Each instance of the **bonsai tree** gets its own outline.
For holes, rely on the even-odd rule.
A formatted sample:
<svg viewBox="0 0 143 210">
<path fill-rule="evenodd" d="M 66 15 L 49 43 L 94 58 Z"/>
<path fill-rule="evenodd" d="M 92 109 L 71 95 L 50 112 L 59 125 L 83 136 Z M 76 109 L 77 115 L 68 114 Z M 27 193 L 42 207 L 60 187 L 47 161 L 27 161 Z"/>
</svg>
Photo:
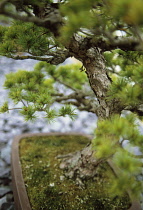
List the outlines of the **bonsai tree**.
<svg viewBox="0 0 143 210">
<path fill-rule="evenodd" d="M 9 90 L 9 96 L 14 102 L 14 107 L 10 107 L 6 101 L 1 107 L 1 113 L 6 112 L 12 109 L 19 109 L 20 114 L 24 115 L 26 120 L 33 120 L 37 117 L 39 112 L 45 113 L 45 117 L 50 121 L 54 120 L 56 117 L 69 115 L 73 119 L 76 114 L 76 109 L 83 110 L 94 113 L 98 118 L 98 122 L 94 137 L 91 143 L 81 151 L 65 157 L 60 165 L 61 169 L 66 169 L 66 176 L 75 180 L 81 186 L 85 179 L 91 179 L 95 176 L 98 166 L 105 161 L 110 161 L 119 168 L 119 175 L 118 179 L 113 180 L 112 191 L 119 194 L 129 190 L 132 196 L 139 196 L 142 188 L 141 182 L 137 180 L 137 176 L 140 172 L 142 165 L 138 158 L 132 153 L 123 147 L 124 140 L 129 140 L 132 146 L 138 146 L 142 152 L 143 148 L 143 136 L 140 134 L 139 127 L 143 114 L 143 41 L 142 37 L 143 31 L 143 4 L 142 0 L 118 0 L 114 1 L 110 0 L 60 0 L 57 2 L 50 0 L 43 0 L 39 1 L 35 0 L 0 0 L 0 7 L 1 20 L 0 33 L 0 55 L 15 59 L 33 59 L 41 61 L 35 67 L 33 71 L 20 70 L 15 73 L 7 74 L 4 86 Z M 74 57 L 80 62 L 70 65 L 59 65 L 70 57 Z M 62 105 L 58 108 L 57 103 Z M 8 24 L 4 24 L 6 20 Z"/>
</svg>

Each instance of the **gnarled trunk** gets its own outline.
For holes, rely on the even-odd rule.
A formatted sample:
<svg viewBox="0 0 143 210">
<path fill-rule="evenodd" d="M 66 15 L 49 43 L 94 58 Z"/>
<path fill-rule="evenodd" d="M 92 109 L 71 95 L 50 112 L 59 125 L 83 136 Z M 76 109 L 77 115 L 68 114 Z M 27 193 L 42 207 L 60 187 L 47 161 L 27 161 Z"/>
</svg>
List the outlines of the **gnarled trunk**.
<svg viewBox="0 0 143 210">
<path fill-rule="evenodd" d="M 122 108 L 119 102 L 114 100 L 110 101 L 106 98 L 109 87 L 111 83 L 111 80 L 107 74 L 105 64 L 105 60 L 99 48 L 90 46 L 90 43 L 88 39 L 86 40 L 79 37 L 75 37 L 70 44 L 69 48 L 72 53 L 77 59 L 81 60 L 83 64 L 86 69 L 86 73 L 88 77 L 90 85 L 95 94 L 95 98 L 97 99 L 97 105 L 94 112 L 98 117 L 99 119 L 103 119 L 108 118 L 114 113 L 121 113 Z M 102 159 L 103 160 L 96 159 L 96 152 L 92 150 L 92 145 L 90 144 L 85 148 L 81 151 L 74 153 L 64 157 L 59 167 L 64 170 L 65 174 L 68 178 L 73 178 L 81 187 L 83 184 L 83 180 L 87 179 L 92 178 L 96 176 L 98 164 L 106 160 Z"/>
<path fill-rule="evenodd" d="M 89 83 L 92 89 L 95 94 L 95 97 L 98 101 L 94 111 L 100 120 L 101 119 L 109 118 L 113 113 L 119 113 L 119 115 L 123 108 L 118 100 L 110 100 L 112 101 L 107 100 L 107 92 L 111 83 L 112 82 L 110 77 L 108 76 L 106 68 L 106 62 L 103 53 L 99 47 L 93 47 L 90 39 L 86 38 L 83 38 L 79 36 L 75 36 L 70 43 L 68 47 L 71 56 L 74 56 L 81 61 L 82 61 L 84 68 L 85 66 L 87 76 L 89 80 Z"/>
</svg>

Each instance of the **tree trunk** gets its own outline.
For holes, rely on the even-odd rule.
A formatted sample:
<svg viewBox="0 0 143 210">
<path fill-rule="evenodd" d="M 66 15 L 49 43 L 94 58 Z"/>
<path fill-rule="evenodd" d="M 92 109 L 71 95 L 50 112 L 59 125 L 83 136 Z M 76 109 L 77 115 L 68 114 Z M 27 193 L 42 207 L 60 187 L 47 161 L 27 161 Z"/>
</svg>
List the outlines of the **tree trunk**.
<svg viewBox="0 0 143 210">
<path fill-rule="evenodd" d="M 85 65 L 87 75 L 89 80 L 90 85 L 96 96 L 99 103 L 98 109 L 96 111 L 97 116 L 100 118 L 107 118 L 109 117 L 112 110 L 110 112 L 111 107 L 111 103 L 109 104 L 110 103 L 106 101 L 106 97 L 107 91 L 111 82 L 111 81 L 108 76 L 105 67 L 105 62 L 104 58 L 100 52 L 100 49 L 96 48 L 91 48 L 87 50 L 86 57 L 83 61 L 84 67 Z"/>
<path fill-rule="evenodd" d="M 120 114 L 123 109 L 119 101 L 115 100 L 107 100 L 107 92 L 111 83 L 112 82 L 110 77 L 108 76 L 105 64 L 106 62 L 101 49 L 97 47 L 92 47 L 91 41 L 87 38 L 83 38 L 79 36 L 75 36 L 70 43 L 68 47 L 71 56 L 75 56 L 78 60 L 82 61 L 84 68 L 85 66 L 87 76 L 89 80 L 89 83 L 92 89 L 95 94 L 95 98 L 96 98 L 98 102 L 94 112 L 99 117 L 97 118 L 102 119 L 109 118 L 113 113 L 117 113 Z"/>
<path fill-rule="evenodd" d="M 114 113 L 120 114 L 122 108 L 119 102 L 113 100 L 111 101 L 107 100 L 107 92 L 112 81 L 107 74 L 105 64 L 105 60 L 102 54 L 100 49 L 96 47 L 90 47 L 90 43 L 88 39 L 79 37 L 75 37 L 70 44 L 69 47 L 71 54 L 81 61 L 86 69 L 86 73 L 88 77 L 90 85 L 92 89 L 95 94 L 95 98 L 97 99 L 98 103 L 97 107 L 95 108 L 95 112 L 99 119 L 103 119 L 108 118 Z M 81 187 L 83 184 L 83 180 L 91 178 L 93 179 L 97 172 L 98 165 L 105 160 L 103 158 L 102 160 L 96 159 L 96 152 L 92 150 L 92 145 L 90 144 L 85 148 L 81 151 L 69 155 L 64 157 L 59 167 L 65 171 L 65 176 L 74 179 Z"/>
</svg>

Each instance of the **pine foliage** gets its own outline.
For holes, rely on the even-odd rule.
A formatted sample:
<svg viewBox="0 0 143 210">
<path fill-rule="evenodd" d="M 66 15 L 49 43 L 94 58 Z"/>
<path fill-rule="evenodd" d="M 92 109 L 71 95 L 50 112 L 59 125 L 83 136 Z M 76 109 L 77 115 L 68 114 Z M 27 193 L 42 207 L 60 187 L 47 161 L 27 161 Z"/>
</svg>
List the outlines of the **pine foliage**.
<svg viewBox="0 0 143 210">
<path fill-rule="evenodd" d="M 58 111 L 55 106 L 53 110 L 53 105 L 56 101 L 58 96 L 62 95 L 63 89 L 63 85 L 66 89 L 70 89 L 70 86 L 77 89 L 81 90 L 83 85 L 87 83 L 87 78 L 84 72 L 81 73 L 79 69 L 81 65 L 75 64 L 71 65 L 59 66 L 58 67 L 48 64 L 45 62 L 39 62 L 35 67 L 33 71 L 19 70 L 13 74 L 13 72 L 6 75 L 5 84 L 4 82 L 4 87 L 9 90 L 9 97 L 16 105 L 22 103 L 22 108 L 20 105 L 18 109 L 21 109 L 20 113 L 25 116 L 25 120 L 32 120 L 36 119 L 36 112 L 45 112 L 45 116 L 49 122 L 57 117 L 69 115 L 71 119 L 74 119 L 76 115 L 75 110 L 70 104 L 63 105 Z M 1 113 L 6 112 L 13 107 L 9 108 L 6 101 L 1 108 Z"/>
</svg>

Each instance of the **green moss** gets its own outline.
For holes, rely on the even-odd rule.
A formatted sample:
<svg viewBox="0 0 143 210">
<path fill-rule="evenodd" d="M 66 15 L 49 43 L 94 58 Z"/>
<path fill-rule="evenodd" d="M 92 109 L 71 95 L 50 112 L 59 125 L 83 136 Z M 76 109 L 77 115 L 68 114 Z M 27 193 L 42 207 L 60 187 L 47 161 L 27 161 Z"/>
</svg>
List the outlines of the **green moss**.
<svg viewBox="0 0 143 210">
<path fill-rule="evenodd" d="M 109 166 L 105 163 L 98 167 L 98 174 L 93 180 L 89 180 L 85 181 L 85 189 L 82 189 L 75 185 L 74 180 L 70 180 L 65 178 L 63 180 L 63 171 L 59 169 L 60 160 L 54 157 L 60 155 L 67 154 L 81 149 L 89 142 L 88 138 L 81 136 L 68 136 L 64 136 L 32 137 L 22 139 L 20 143 L 20 152 L 23 174 L 26 185 L 27 190 L 31 205 L 33 210 L 65 210 L 104 210 L 117 210 L 128 209 L 129 205 L 128 197 L 119 198 L 110 196 L 108 190 L 110 187 L 111 181 L 114 176 L 112 171 Z"/>
</svg>

